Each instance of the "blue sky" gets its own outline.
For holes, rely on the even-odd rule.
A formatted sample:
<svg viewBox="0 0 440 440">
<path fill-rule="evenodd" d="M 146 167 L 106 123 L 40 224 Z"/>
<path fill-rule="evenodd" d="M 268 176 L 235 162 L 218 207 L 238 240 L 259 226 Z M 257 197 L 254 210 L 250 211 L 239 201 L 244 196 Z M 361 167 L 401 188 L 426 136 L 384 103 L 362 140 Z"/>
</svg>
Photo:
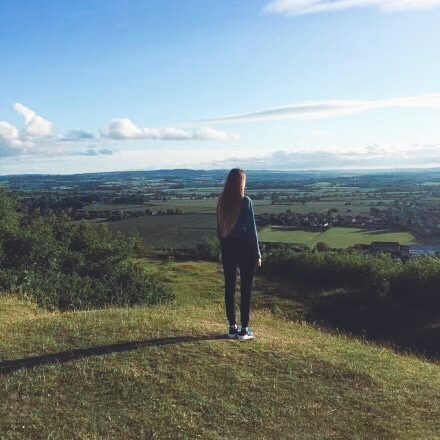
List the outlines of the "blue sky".
<svg viewBox="0 0 440 440">
<path fill-rule="evenodd" d="M 58 174 L 167 168 L 227 168 L 239 166 L 245 169 L 320 169 L 395 168 L 440 166 L 440 0 L 133 0 L 74 0 L 4 0 L 0 1 L 0 174 L 43 173 Z"/>
</svg>

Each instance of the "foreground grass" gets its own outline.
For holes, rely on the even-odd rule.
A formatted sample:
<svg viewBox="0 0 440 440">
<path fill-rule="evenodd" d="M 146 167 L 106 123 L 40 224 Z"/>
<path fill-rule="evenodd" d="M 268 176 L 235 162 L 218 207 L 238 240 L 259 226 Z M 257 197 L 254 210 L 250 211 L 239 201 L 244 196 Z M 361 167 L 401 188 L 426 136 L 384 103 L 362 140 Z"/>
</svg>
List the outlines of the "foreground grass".
<svg viewBox="0 0 440 440">
<path fill-rule="evenodd" d="M 103 356 L 92 356 L 61 364 L 47 365 L 0 375 L 0 438 L 88 438 L 206 438 L 210 439 L 251 438 L 438 438 L 440 409 L 440 365 L 412 356 L 398 355 L 389 349 L 339 335 L 332 335 L 310 326 L 278 319 L 267 310 L 253 310 L 251 321 L 257 340 L 242 342 L 223 339 L 151 346 Z M 51 313 L 38 310 L 32 303 L 22 302 L 14 297 L 0 297 L 0 359 L 4 361 L 122 342 L 150 340 L 167 337 L 221 335 L 226 329 L 222 291 L 221 273 L 217 265 L 206 263 L 153 264 L 161 268 L 164 278 L 176 290 L 176 302 L 170 306 L 123 308 L 71 313 Z"/>
</svg>

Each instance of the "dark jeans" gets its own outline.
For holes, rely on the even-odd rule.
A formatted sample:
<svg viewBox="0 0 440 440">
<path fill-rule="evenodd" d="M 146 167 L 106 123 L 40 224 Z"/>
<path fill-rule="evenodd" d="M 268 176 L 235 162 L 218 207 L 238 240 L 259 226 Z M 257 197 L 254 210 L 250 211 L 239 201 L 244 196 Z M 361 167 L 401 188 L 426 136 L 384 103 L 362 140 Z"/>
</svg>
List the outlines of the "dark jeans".
<svg viewBox="0 0 440 440">
<path fill-rule="evenodd" d="M 250 246 L 247 242 L 233 237 L 228 237 L 220 240 L 222 260 L 224 270 L 225 286 L 225 298 L 226 314 L 230 326 L 236 325 L 235 308 L 236 270 L 238 265 L 240 272 L 240 285 L 241 301 L 240 310 L 242 327 L 248 327 L 250 314 L 251 292 L 252 283 L 255 271 L 256 261 Z"/>
</svg>

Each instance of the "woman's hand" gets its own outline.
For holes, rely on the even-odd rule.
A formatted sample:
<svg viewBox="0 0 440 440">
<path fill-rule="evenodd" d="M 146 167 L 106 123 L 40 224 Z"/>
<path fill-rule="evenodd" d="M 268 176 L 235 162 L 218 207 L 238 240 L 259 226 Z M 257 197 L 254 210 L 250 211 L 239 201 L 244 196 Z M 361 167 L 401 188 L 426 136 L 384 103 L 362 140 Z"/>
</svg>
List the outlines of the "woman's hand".
<svg viewBox="0 0 440 440">
<path fill-rule="evenodd" d="M 257 261 L 257 267 L 261 267 L 262 263 L 262 259 L 260 257 Z"/>
</svg>

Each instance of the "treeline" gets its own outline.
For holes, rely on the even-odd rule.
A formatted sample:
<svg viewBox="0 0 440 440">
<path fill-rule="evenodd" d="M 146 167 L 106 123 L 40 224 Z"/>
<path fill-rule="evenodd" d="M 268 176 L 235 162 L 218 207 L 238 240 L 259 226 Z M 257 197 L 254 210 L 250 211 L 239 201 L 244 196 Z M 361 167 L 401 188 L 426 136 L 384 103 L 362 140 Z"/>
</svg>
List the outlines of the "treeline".
<svg viewBox="0 0 440 440">
<path fill-rule="evenodd" d="M 140 241 L 137 237 L 128 238 L 120 234 L 112 232 L 104 224 L 96 228 L 85 222 L 75 229 L 71 228 L 67 215 L 50 213 L 42 220 L 38 212 L 27 211 L 21 215 L 17 212 L 14 200 L 7 196 L 5 189 L 0 187 L 0 292 L 18 294 L 35 299 L 39 305 L 52 309 L 71 310 L 97 308 L 112 305 L 156 304 L 172 300 L 174 295 L 157 277 L 149 273 L 142 267 L 133 263 L 132 258 Z"/>
<path fill-rule="evenodd" d="M 394 262 L 391 256 L 387 254 L 373 255 L 361 253 L 355 250 L 304 250 L 300 252 L 289 249 L 285 246 L 278 249 L 271 249 L 264 258 L 264 272 L 271 274 L 290 278 L 293 280 L 318 283 L 328 287 L 345 286 L 357 288 L 366 287 L 373 295 L 407 302 L 413 305 L 424 307 L 431 305 L 440 305 L 440 259 L 432 257 L 421 257 L 410 260 L 405 263 L 399 262 Z"/>
<path fill-rule="evenodd" d="M 85 219 L 89 220 L 98 218 L 107 219 L 107 221 L 120 221 L 144 216 L 159 215 L 180 215 L 184 213 L 181 209 L 177 208 L 170 208 L 166 209 L 161 209 L 155 212 L 149 209 L 141 210 L 110 210 L 91 210 L 87 211 L 83 210 L 76 211 L 69 214 L 72 220 L 80 220 Z"/>
<path fill-rule="evenodd" d="M 60 200 L 53 198 L 39 197 L 41 198 L 24 198 L 21 202 L 18 211 L 35 210 L 39 209 L 42 214 L 50 210 L 56 210 L 54 211 L 71 209 L 74 210 L 79 210 L 83 208 L 87 203 L 83 201 L 78 200 L 77 198 L 67 197 Z"/>
</svg>

